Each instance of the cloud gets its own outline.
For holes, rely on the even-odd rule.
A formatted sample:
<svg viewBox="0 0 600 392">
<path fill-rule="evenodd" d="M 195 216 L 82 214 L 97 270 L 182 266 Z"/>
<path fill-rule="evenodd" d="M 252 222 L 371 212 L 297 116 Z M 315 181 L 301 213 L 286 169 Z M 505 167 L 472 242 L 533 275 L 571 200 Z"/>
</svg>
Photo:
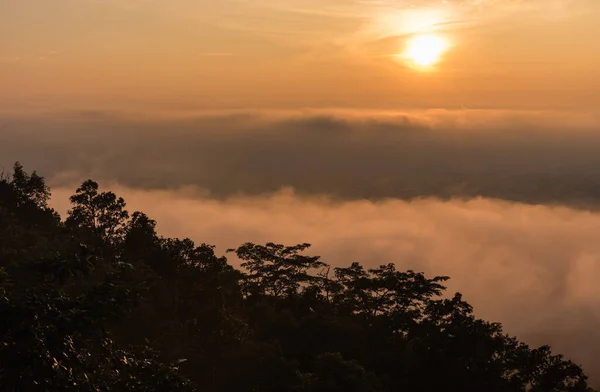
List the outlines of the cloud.
<svg viewBox="0 0 600 392">
<path fill-rule="evenodd" d="M 0 56 L 0 64 L 5 63 L 5 64 L 16 63 L 21 61 L 21 57 L 17 56 Z"/>
<path fill-rule="evenodd" d="M 526 1 L 500 0 L 474 0 L 452 1 L 424 0 L 392 2 L 388 1 L 348 1 L 330 0 L 324 1 L 302 0 L 260 0 L 256 1 L 244 0 L 230 0 L 233 7 L 245 7 L 245 16 L 239 19 L 228 17 L 221 20 L 220 25 L 233 29 L 239 29 L 272 39 L 279 42 L 298 43 L 313 47 L 323 46 L 323 41 L 327 40 L 327 47 L 336 47 L 338 51 L 350 50 L 354 52 L 361 52 L 374 42 L 425 32 L 441 31 L 448 32 L 475 26 L 489 27 L 490 23 L 497 23 L 502 26 L 506 24 L 506 18 L 512 18 L 512 23 L 516 17 L 531 20 L 544 16 L 560 15 L 564 17 L 569 9 L 570 0 L 532 0 Z M 260 23 L 255 24 L 252 17 L 246 16 L 258 12 Z M 270 28 L 264 31 L 266 24 Z"/>
<path fill-rule="evenodd" d="M 234 53 L 226 52 L 203 52 L 199 54 L 200 56 L 209 57 L 228 57 L 236 55 Z"/>
<path fill-rule="evenodd" d="M 51 57 L 57 56 L 60 52 L 53 50 L 46 50 L 41 52 L 35 57 L 35 55 L 28 57 L 30 58 L 18 56 L 0 56 L 0 64 L 13 64 L 30 61 L 34 59 L 34 58 L 40 61 L 44 61 Z"/>
<path fill-rule="evenodd" d="M 162 189 L 197 186 L 217 198 L 238 194 L 257 195 L 289 187 L 301 194 L 323 194 L 345 200 L 362 199 L 437 197 L 444 198 L 482 196 L 531 203 L 559 203 L 596 208 L 600 203 L 600 189 L 596 180 L 600 177 L 600 137 L 597 119 L 572 113 L 481 111 L 370 112 L 366 111 L 316 110 L 282 112 L 218 112 L 198 114 L 140 114 L 106 110 L 83 110 L 76 112 L 55 112 L 36 116 L 29 114 L 0 114 L 0 164 L 7 168 L 18 159 L 28 168 L 37 169 L 55 185 L 69 184 L 88 178 L 116 181 L 132 188 Z"/>
<path fill-rule="evenodd" d="M 250 4 L 260 7 L 303 15 L 308 18 L 313 17 L 345 18 L 361 21 L 359 30 L 346 37 L 352 41 L 360 38 L 370 40 L 435 30 L 451 31 L 469 26 L 486 24 L 503 18 L 516 16 L 530 18 L 566 16 L 574 8 L 578 0 L 469 0 L 455 1 L 419 0 L 407 2 L 373 1 L 342 1 L 332 0 L 326 1 L 288 0 L 284 1 L 266 0 L 255 1 L 235 0 L 240 4 Z"/>
<path fill-rule="evenodd" d="M 150 5 L 154 5 L 158 2 L 155 0 L 81 0 L 83 4 L 102 5 L 107 5 L 120 8 L 126 10 L 134 10 Z"/>
<path fill-rule="evenodd" d="M 394 199 L 372 202 L 364 200 L 340 202 L 327 197 L 302 197 L 288 190 L 261 196 L 238 196 L 220 200 L 204 196 L 194 188 L 148 191 L 107 184 L 100 184 L 125 198 L 131 211 L 142 210 L 158 221 L 158 231 L 167 236 L 190 237 L 196 241 L 217 244 L 218 253 L 247 241 L 262 243 L 272 241 L 287 244 L 308 242 L 314 245 L 310 252 L 323 256 L 323 260 L 337 266 L 357 261 L 371 267 L 394 261 L 400 269 L 413 269 L 435 275 L 451 275 L 450 292 L 461 291 L 474 306 L 478 316 L 489 320 L 502 322 L 508 332 L 533 345 L 551 344 L 553 348 L 579 363 L 598 381 L 600 365 L 597 353 L 600 348 L 600 256 L 600 214 L 575 210 L 564 207 L 534 206 L 490 199 L 450 200 L 424 199 L 410 202 Z M 63 212 L 67 209 L 68 198 L 74 186 L 54 189 L 52 204 Z"/>
</svg>

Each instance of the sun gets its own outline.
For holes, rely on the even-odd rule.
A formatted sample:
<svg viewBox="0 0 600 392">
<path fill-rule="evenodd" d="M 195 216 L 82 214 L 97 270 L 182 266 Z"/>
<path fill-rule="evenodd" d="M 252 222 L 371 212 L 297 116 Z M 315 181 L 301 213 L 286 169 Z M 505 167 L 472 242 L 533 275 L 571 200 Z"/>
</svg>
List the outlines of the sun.
<svg viewBox="0 0 600 392">
<path fill-rule="evenodd" d="M 402 57 L 408 60 L 418 67 L 430 67 L 439 61 L 444 52 L 448 49 L 448 42 L 439 36 L 431 34 L 427 34 L 425 35 L 418 35 L 411 38 L 407 43 L 407 45 Z"/>
</svg>

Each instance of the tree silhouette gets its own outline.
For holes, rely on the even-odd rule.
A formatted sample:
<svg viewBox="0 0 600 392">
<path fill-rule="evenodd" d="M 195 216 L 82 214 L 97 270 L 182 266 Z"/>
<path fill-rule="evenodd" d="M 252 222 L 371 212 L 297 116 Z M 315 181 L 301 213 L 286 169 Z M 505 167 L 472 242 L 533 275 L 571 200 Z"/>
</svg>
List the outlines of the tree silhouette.
<svg viewBox="0 0 600 392">
<path fill-rule="evenodd" d="M 83 233 L 105 243 L 114 245 L 123 239 L 126 222 L 129 216 L 128 212 L 125 209 L 125 201 L 111 192 L 98 192 L 98 184 L 92 180 L 87 180 L 77 189 L 75 194 L 69 198 L 74 207 L 68 213 L 66 223 L 68 227 L 76 228 L 78 232 Z"/>
<path fill-rule="evenodd" d="M 318 257 L 305 254 L 310 245 L 246 244 L 231 250 L 241 261 L 241 269 L 234 268 L 225 257 L 216 255 L 214 247 L 187 239 L 165 238 L 157 233 L 156 222 L 142 212 L 127 213 L 125 201 L 111 192 L 101 192 L 95 181 L 85 181 L 71 198 L 72 206 L 64 222 L 47 204 L 51 193 L 43 178 L 34 172 L 29 176 L 18 162 L 11 177 L 0 178 L 0 388 L 4 391 L 148 391 L 379 392 L 403 391 L 420 392 L 591 392 L 582 368 L 545 347 L 532 348 L 503 332 L 501 324 L 478 319 L 461 294 L 447 295 L 444 283 L 449 277 L 428 277 L 416 271 L 398 271 L 393 263 L 367 270 L 358 263 L 332 268 Z"/>
</svg>

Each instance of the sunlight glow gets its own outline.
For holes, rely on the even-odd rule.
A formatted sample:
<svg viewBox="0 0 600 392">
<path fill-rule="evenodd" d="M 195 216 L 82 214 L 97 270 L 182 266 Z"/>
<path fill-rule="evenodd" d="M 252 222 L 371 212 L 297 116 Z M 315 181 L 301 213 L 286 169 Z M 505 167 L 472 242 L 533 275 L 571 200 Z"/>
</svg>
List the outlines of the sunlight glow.
<svg viewBox="0 0 600 392">
<path fill-rule="evenodd" d="M 381 36 L 417 34 L 426 34 L 439 30 L 442 24 L 451 20 L 452 16 L 450 7 L 438 7 L 436 8 L 428 8 L 406 9 L 391 11 L 387 9 L 374 18 L 375 23 L 374 30 L 378 30 Z"/>
<path fill-rule="evenodd" d="M 430 34 L 429 34 L 415 36 L 408 41 L 406 48 L 402 56 L 413 64 L 419 67 L 429 67 L 438 62 L 443 54 L 448 48 L 448 42 L 439 36 Z"/>
</svg>

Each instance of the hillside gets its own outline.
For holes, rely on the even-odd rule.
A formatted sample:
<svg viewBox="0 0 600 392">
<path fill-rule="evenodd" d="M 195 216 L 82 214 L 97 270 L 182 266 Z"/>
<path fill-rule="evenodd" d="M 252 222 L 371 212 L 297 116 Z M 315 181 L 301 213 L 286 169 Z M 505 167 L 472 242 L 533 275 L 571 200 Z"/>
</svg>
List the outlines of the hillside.
<svg viewBox="0 0 600 392">
<path fill-rule="evenodd" d="M 72 207 L 64 219 L 48 206 L 50 191 L 43 178 L 35 172 L 29 174 L 17 163 L 12 174 L 0 179 L 0 386 L 3 391 L 305 391 L 517 392 L 521 391 L 544 392 L 590 391 L 583 369 L 544 346 L 533 348 L 504 333 L 500 324 L 478 319 L 460 294 L 445 293 L 446 276 L 430 277 L 415 271 L 398 271 L 392 263 L 368 270 L 356 262 L 336 269 L 318 257 L 306 254 L 311 245 L 245 244 L 229 251 L 242 261 L 240 270 L 214 252 L 214 247 L 184 239 L 161 237 L 156 230 L 156 222 L 142 212 L 127 212 L 125 200 L 88 179 L 71 196 Z"/>
</svg>

